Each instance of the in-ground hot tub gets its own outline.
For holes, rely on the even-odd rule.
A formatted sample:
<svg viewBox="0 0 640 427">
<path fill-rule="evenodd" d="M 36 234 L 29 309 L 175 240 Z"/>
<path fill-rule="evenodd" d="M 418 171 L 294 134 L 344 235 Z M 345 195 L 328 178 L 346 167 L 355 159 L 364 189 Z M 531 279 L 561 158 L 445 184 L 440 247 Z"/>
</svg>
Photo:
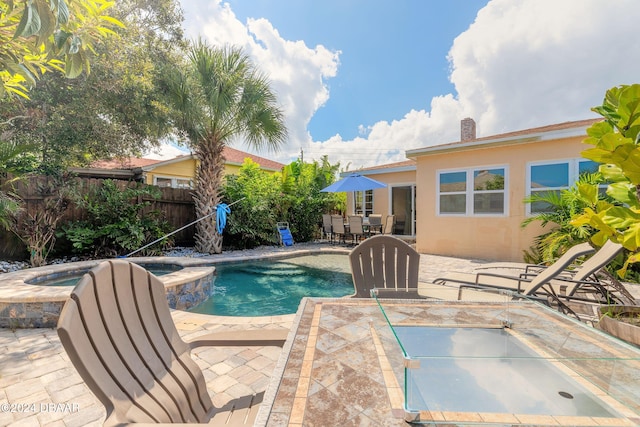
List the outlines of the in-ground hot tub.
<svg viewBox="0 0 640 427">
<path fill-rule="evenodd" d="M 95 260 L 46 266 L 8 273 L 0 275 L 0 327 L 11 328 L 22 328 L 55 327 L 60 313 L 73 288 L 82 275 L 104 260 Z M 210 295 L 216 268 L 210 265 L 210 260 L 182 257 L 141 257 L 128 259 L 153 271 L 163 271 L 159 278 L 164 283 L 169 306 L 174 309 L 188 309 L 200 303 Z"/>
</svg>

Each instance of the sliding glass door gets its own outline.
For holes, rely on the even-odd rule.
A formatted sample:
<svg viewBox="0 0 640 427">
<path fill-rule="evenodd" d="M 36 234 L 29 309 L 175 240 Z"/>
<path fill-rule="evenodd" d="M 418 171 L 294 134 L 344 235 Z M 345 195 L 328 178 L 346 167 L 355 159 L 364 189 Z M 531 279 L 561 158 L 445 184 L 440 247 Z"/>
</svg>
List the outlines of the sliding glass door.
<svg viewBox="0 0 640 427">
<path fill-rule="evenodd" d="M 415 185 L 409 185 L 405 186 L 395 186 L 391 188 L 391 212 L 395 217 L 395 225 L 393 234 L 400 235 L 415 235 L 416 228 L 415 225 Z"/>
</svg>

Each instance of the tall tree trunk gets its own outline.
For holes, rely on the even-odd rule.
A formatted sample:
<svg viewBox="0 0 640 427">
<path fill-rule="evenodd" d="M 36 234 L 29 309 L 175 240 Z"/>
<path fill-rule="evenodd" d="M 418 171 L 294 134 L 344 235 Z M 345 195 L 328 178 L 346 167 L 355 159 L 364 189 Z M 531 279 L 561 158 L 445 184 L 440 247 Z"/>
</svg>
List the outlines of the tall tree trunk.
<svg viewBox="0 0 640 427">
<path fill-rule="evenodd" d="M 195 209 L 197 218 L 201 218 L 215 211 L 216 205 L 220 203 L 220 197 L 224 172 L 224 159 L 223 154 L 224 144 L 217 141 L 209 141 L 197 148 L 196 153 L 200 161 L 196 175 L 196 184 L 194 197 Z M 222 235 L 217 232 L 216 223 L 216 213 L 210 217 L 197 223 L 195 239 L 197 251 L 205 253 L 214 253 L 218 254 L 222 252 Z"/>
</svg>

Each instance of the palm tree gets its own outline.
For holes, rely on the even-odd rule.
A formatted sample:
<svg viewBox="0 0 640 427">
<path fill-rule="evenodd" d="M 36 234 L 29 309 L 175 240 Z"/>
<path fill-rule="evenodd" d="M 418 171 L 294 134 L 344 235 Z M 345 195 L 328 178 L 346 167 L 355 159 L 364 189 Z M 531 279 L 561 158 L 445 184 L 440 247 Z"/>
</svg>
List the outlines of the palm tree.
<svg viewBox="0 0 640 427">
<path fill-rule="evenodd" d="M 258 148 L 265 146 L 274 149 L 283 143 L 287 134 L 282 111 L 277 105 L 276 96 L 270 88 L 269 81 L 255 66 L 241 49 L 235 47 L 213 48 L 201 40 L 191 47 L 188 57 L 189 61 L 185 70 L 174 70 L 168 75 L 167 92 L 178 116 L 176 127 L 187 136 L 189 145 L 199 159 L 194 199 L 197 218 L 202 218 L 212 213 L 220 201 L 224 171 L 223 149 L 228 143 L 242 136 L 248 144 Z M 196 249 L 201 252 L 212 253 L 222 253 L 222 237 L 216 229 L 215 221 L 206 220 L 196 223 Z"/>
<path fill-rule="evenodd" d="M 532 204 L 537 203 L 545 206 L 547 208 L 527 218 L 520 224 L 523 228 L 534 222 L 539 222 L 543 227 L 549 226 L 544 233 L 536 237 L 535 243 L 530 252 L 525 252 L 526 262 L 551 264 L 567 250 L 576 244 L 588 241 L 595 231 L 587 226 L 575 226 L 571 224 L 571 220 L 588 206 L 579 194 L 579 186 L 584 184 L 597 186 L 604 181 L 600 173 L 582 173 L 575 184 L 568 189 L 559 192 L 551 191 L 533 193 L 523 201 Z M 600 194 L 600 198 L 606 197 Z"/>
</svg>

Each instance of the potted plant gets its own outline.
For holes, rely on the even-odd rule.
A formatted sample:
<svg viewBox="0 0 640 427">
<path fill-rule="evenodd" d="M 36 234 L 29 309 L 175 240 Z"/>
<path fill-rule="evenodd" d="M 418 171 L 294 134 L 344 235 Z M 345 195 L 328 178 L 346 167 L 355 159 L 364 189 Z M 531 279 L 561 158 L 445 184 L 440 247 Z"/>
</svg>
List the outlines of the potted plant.
<svg viewBox="0 0 640 427">
<path fill-rule="evenodd" d="M 609 334 L 634 345 L 640 347 L 640 306 L 622 305 L 615 305 L 611 306 L 604 306 L 600 307 L 600 319 L 596 326 Z"/>
</svg>

